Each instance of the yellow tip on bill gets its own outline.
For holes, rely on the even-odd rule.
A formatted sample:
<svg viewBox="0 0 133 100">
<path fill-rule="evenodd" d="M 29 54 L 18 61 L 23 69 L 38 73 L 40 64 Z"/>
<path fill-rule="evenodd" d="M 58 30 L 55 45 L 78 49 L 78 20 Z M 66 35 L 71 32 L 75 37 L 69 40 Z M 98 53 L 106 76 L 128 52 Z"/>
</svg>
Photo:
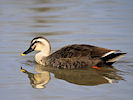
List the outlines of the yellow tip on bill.
<svg viewBox="0 0 133 100">
<path fill-rule="evenodd" d="M 27 71 L 21 67 L 21 71 L 25 73 Z"/>
<path fill-rule="evenodd" d="M 27 72 L 23 69 L 21 69 L 22 72 Z"/>
<path fill-rule="evenodd" d="M 26 55 L 22 53 L 21 56 L 25 56 Z"/>
</svg>

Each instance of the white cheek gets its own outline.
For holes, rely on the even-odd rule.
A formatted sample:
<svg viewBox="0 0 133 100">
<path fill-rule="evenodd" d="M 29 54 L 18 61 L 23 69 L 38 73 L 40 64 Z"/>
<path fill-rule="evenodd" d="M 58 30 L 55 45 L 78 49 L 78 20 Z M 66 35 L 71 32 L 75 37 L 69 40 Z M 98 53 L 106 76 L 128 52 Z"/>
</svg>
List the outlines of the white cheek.
<svg viewBox="0 0 133 100">
<path fill-rule="evenodd" d="M 36 45 L 34 45 L 30 48 L 35 49 L 36 47 Z"/>
<path fill-rule="evenodd" d="M 39 51 L 41 50 L 37 47 L 33 50 L 38 51 Z"/>
<path fill-rule="evenodd" d="M 35 51 L 41 51 L 42 46 L 39 44 L 35 46 Z"/>
</svg>

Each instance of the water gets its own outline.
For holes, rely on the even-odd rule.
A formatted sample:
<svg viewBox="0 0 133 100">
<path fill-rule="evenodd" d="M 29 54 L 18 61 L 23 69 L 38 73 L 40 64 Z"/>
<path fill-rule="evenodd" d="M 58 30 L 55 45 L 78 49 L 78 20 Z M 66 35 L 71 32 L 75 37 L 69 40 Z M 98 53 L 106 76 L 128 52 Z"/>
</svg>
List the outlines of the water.
<svg viewBox="0 0 133 100">
<path fill-rule="evenodd" d="M 87 99 L 96 100 L 132 100 L 133 86 L 132 88 L 133 80 L 133 39 L 133 0 L 0 0 L 0 65 L 0 98 L 6 100 L 44 100 L 69 100 L 67 99 L 76 100 L 89 100 Z M 52 47 L 52 52 L 65 45 L 79 43 L 91 44 L 112 49 L 119 49 L 125 52 L 128 52 L 128 54 L 118 62 L 114 64 L 114 68 L 108 69 L 102 73 L 98 71 L 90 70 L 75 70 L 67 71 L 69 70 L 47 69 L 41 69 L 42 67 L 34 62 L 34 53 L 24 57 L 21 57 L 20 54 L 27 49 L 31 40 L 37 36 L 43 36 L 47 38 L 50 42 Z M 43 89 L 35 89 L 35 85 L 31 79 L 34 75 L 44 82 Z M 116 81 L 118 81 L 109 85 L 106 79 L 102 80 L 104 76 L 108 76 Z M 21 72 L 20 69 L 21 67 L 29 72 L 26 74 Z"/>
</svg>

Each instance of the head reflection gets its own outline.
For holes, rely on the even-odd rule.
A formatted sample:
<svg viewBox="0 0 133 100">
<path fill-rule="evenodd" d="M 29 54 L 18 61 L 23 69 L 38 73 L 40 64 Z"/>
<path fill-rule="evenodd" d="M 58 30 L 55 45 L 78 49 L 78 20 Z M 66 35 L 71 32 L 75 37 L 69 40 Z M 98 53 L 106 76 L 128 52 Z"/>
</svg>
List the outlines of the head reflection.
<svg viewBox="0 0 133 100">
<path fill-rule="evenodd" d="M 48 71 L 44 71 L 41 73 L 33 73 L 29 72 L 21 67 L 21 71 L 26 74 L 27 74 L 29 79 L 30 79 L 30 84 L 31 84 L 33 88 L 45 88 L 45 84 L 47 84 L 49 82 L 50 78 L 50 73 Z"/>
</svg>

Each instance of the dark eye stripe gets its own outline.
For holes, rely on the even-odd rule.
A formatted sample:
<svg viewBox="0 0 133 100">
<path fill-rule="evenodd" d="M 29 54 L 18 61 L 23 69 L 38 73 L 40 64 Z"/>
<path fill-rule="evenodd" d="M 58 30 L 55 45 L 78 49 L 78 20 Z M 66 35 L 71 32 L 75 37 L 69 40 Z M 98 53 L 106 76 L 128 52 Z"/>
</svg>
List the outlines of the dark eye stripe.
<svg viewBox="0 0 133 100">
<path fill-rule="evenodd" d="M 43 43 L 39 41 L 35 41 L 35 42 L 31 44 L 31 48 L 34 44 L 38 43 L 43 44 Z"/>
<path fill-rule="evenodd" d="M 37 43 L 39 43 L 39 41 L 36 41 L 30 45 L 32 46 Z"/>
<path fill-rule="evenodd" d="M 30 45 L 32 46 L 30 46 L 33 50 L 37 47 L 33 45 L 37 44 L 35 43 L 39 43 L 39 41 L 35 41 L 35 42 Z M 33 46 L 35 47 L 33 48 L 32 48 Z"/>
</svg>

